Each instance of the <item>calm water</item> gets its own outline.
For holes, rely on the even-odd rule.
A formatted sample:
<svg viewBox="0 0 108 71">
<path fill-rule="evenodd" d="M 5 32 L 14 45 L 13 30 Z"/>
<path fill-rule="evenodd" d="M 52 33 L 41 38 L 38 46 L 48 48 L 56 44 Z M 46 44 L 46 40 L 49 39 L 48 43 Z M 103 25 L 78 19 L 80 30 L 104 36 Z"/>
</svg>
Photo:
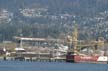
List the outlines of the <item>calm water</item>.
<svg viewBox="0 0 108 71">
<path fill-rule="evenodd" d="M 84 64 L 78 63 L 80 64 L 76 63 L 78 64 L 71 63 L 67 63 L 63 62 L 62 63 L 58 62 L 30 62 L 16 61 L 0 61 L 0 71 L 108 71 L 108 64 Z"/>
</svg>

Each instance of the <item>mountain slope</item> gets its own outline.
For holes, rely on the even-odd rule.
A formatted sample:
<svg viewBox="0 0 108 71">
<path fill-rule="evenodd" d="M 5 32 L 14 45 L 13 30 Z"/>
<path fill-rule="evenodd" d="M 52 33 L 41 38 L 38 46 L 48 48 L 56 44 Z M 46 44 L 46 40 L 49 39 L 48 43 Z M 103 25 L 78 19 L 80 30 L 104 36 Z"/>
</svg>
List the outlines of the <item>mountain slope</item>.
<svg viewBox="0 0 108 71">
<path fill-rule="evenodd" d="M 13 36 L 20 36 L 22 33 L 22 36 L 31 37 L 50 37 L 48 36 L 55 38 L 61 37 L 65 37 L 69 34 L 71 34 L 74 28 L 74 21 L 76 21 L 79 27 L 79 39 L 94 39 L 101 36 L 105 38 L 108 38 L 108 28 L 107 30 L 108 24 L 107 26 L 108 20 L 107 22 L 108 16 L 108 0 L 0 0 L 0 38 L 1 42 L 3 40 L 12 40 L 13 38 Z M 6 35 L 9 34 L 8 36 Z"/>
</svg>

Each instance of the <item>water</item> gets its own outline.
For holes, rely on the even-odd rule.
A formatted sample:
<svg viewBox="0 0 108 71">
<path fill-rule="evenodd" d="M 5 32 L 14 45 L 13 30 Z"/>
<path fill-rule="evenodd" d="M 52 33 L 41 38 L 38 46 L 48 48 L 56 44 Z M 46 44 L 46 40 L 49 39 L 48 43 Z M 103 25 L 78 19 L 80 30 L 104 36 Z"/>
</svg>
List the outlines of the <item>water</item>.
<svg viewBox="0 0 108 71">
<path fill-rule="evenodd" d="M 61 62 L 62 63 L 58 62 L 31 62 L 17 61 L 0 61 L 0 71 L 108 71 L 108 64 L 86 64 L 82 63 L 84 64 L 80 63 L 75 63 L 77 64 L 73 63 L 69 63 Z"/>
</svg>

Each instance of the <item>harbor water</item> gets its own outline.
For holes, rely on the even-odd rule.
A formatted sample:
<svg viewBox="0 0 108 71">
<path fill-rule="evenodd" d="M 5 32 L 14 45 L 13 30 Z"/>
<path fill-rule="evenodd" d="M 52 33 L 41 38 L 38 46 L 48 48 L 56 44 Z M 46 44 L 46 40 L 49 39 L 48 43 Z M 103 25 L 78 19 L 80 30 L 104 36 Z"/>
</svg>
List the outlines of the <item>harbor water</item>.
<svg viewBox="0 0 108 71">
<path fill-rule="evenodd" d="M 25 61 L 0 61 L 0 71 L 108 71 L 108 64 L 93 64 L 79 63 L 73 63 L 59 62 L 31 62 L 27 61 L 29 62 Z"/>
</svg>

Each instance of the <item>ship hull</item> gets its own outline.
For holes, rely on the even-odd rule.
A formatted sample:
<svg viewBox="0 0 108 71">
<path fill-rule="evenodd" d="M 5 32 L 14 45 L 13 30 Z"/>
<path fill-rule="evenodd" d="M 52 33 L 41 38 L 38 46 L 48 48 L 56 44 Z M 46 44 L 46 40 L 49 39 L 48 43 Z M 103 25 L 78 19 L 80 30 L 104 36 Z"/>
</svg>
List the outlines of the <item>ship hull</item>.
<svg viewBox="0 0 108 71">
<path fill-rule="evenodd" d="M 66 58 L 66 62 L 80 63 L 108 63 L 108 57 L 106 56 L 89 56 L 75 55 L 67 55 Z"/>
</svg>

